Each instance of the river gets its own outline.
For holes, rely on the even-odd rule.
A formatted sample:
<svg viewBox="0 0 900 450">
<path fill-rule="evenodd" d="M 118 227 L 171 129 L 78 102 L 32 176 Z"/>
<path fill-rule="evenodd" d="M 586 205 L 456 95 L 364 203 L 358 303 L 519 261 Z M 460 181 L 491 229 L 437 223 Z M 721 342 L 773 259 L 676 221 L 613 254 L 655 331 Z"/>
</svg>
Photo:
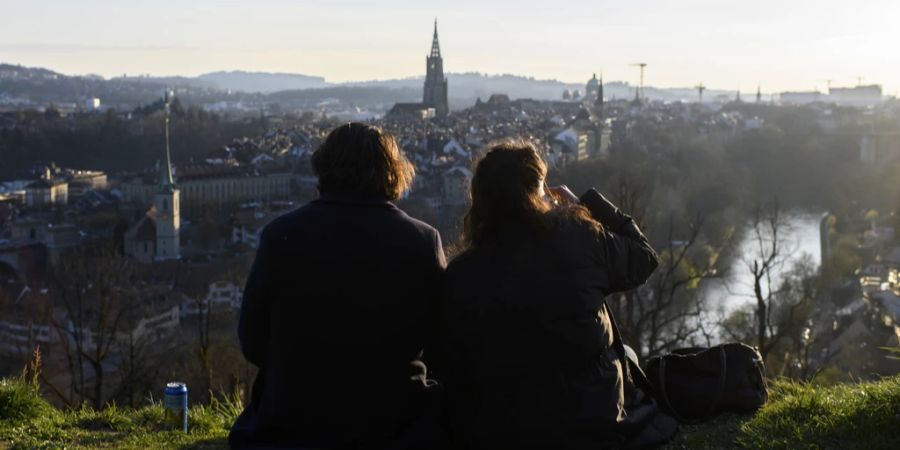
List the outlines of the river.
<svg viewBox="0 0 900 450">
<path fill-rule="evenodd" d="M 730 261 L 724 277 L 705 281 L 701 287 L 704 300 L 710 314 L 707 320 L 716 320 L 754 301 L 752 285 L 753 279 L 745 260 L 758 253 L 756 239 L 749 224 L 738 236 L 738 247 Z M 784 262 L 773 270 L 773 287 L 777 287 L 784 272 L 791 269 L 794 263 L 808 255 L 817 268 L 821 263 L 820 231 L 819 224 L 823 215 L 819 213 L 798 213 L 788 213 L 784 235 L 785 246 L 790 252 Z"/>
</svg>

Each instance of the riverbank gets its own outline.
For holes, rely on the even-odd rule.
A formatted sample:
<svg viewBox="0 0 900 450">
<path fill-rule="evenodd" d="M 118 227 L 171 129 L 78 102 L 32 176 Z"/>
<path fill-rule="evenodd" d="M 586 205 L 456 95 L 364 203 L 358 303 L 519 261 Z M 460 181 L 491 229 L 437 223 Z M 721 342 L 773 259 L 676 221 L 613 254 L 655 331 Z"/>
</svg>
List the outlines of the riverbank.
<svg viewBox="0 0 900 450">
<path fill-rule="evenodd" d="M 704 424 L 683 427 L 677 438 L 666 448 L 677 449 L 764 448 L 777 449 L 891 449 L 900 448 L 900 434 L 895 432 L 900 422 L 900 375 L 875 382 L 836 385 L 824 387 L 781 380 L 771 383 L 770 403 L 753 415 L 724 415 Z M 31 385 L 18 379 L 0 380 L 0 448 L 21 449 L 47 448 L 98 449 L 114 448 L 121 449 L 167 448 L 172 449 L 210 449 L 227 448 L 227 430 L 243 406 L 237 400 L 217 400 L 208 405 L 193 406 L 191 410 L 191 428 L 188 434 L 167 430 L 162 404 L 156 403 L 137 409 L 108 407 L 98 412 L 90 408 L 58 411 L 42 399 Z"/>
</svg>

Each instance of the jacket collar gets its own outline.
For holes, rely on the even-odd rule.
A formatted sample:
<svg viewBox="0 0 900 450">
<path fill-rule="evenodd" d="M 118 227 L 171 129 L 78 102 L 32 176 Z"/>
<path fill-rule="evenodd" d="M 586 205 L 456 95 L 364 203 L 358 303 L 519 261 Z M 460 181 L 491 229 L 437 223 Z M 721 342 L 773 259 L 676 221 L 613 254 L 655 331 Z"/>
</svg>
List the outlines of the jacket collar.
<svg viewBox="0 0 900 450">
<path fill-rule="evenodd" d="M 392 208 L 396 208 L 396 206 L 384 197 L 379 195 L 366 197 L 357 194 L 337 193 L 328 193 L 326 194 L 322 194 L 315 201 L 320 203 L 358 205 L 365 206 L 383 206 Z"/>
</svg>

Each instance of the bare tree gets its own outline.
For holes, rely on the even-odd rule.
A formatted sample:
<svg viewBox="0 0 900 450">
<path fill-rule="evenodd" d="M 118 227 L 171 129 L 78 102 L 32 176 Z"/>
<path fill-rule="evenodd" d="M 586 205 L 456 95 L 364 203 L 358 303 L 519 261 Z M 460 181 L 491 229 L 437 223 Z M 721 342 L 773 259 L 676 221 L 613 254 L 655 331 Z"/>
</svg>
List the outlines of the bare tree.
<svg viewBox="0 0 900 450">
<path fill-rule="evenodd" d="M 766 205 L 756 207 L 753 213 L 750 231 L 753 237 L 753 248 L 750 254 L 744 256 L 745 263 L 752 276 L 752 289 L 755 302 L 756 340 L 757 346 L 764 360 L 780 339 L 772 319 L 773 303 L 777 297 L 777 290 L 775 275 L 791 252 L 787 249 L 784 235 L 786 224 L 777 199 Z"/>
<path fill-rule="evenodd" d="M 122 358 L 120 369 L 121 382 L 120 389 L 120 394 L 124 399 L 127 405 L 131 407 L 137 407 L 137 393 L 139 390 L 139 379 L 144 372 L 148 367 L 142 363 L 144 359 L 143 355 L 145 348 L 143 344 L 143 340 L 135 337 L 133 332 L 127 332 L 122 339 L 117 340 L 117 346 Z"/>
<path fill-rule="evenodd" d="M 212 302 L 208 297 L 204 298 L 199 297 L 195 299 L 195 305 L 198 311 L 197 322 L 197 340 L 196 354 L 198 358 L 205 385 L 205 392 L 210 392 L 212 388 L 212 369 L 210 361 L 210 349 L 211 345 L 210 336 L 210 325 L 213 307 Z"/>
<path fill-rule="evenodd" d="M 698 217 L 688 225 L 683 239 L 677 239 L 675 220 L 670 219 L 667 235 L 667 244 L 659 250 L 660 265 L 643 288 L 628 292 L 623 295 L 628 306 L 623 327 L 626 341 L 633 346 L 640 357 L 652 356 L 677 347 L 693 344 L 699 339 L 711 340 L 711 333 L 704 327 L 704 314 L 703 299 L 700 287 L 703 280 L 718 276 L 715 266 L 719 251 L 702 246 L 703 217 Z"/>
<path fill-rule="evenodd" d="M 65 352 L 71 379 L 70 386 L 71 393 L 81 399 L 90 401 L 95 408 L 100 408 L 104 401 L 105 372 L 104 368 L 120 329 L 124 312 L 128 310 L 135 295 L 130 283 L 132 270 L 129 261 L 109 249 L 79 249 L 70 254 L 51 270 L 50 280 L 51 292 L 64 310 L 66 321 L 61 323 L 55 318 L 53 322 L 61 337 L 60 341 Z"/>
<path fill-rule="evenodd" d="M 700 213 L 679 228 L 673 215 L 669 217 L 665 246 L 658 248 L 660 265 L 644 287 L 626 292 L 610 305 L 619 321 L 624 340 L 628 345 L 632 346 L 641 358 L 658 354 L 676 347 L 693 344 L 696 339 L 705 339 L 708 344 L 713 334 L 705 328 L 703 298 L 699 289 L 702 281 L 719 275 L 715 267 L 720 250 L 708 248 L 703 233 L 705 218 Z M 614 181 L 613 197 L 622 210 L 628 212 L 643 231 L 648 233 L 648 227 L 645 221 L 648 199 L 646 185 L 632 177 L 620 173 Z"/>
<path fill-rule="evenodd" d="M 117 351 L 120 357 L 119 373 L 120 377 L 120 383 L 116 397 L 131 407 L 137 407 L 142 399 L 142 395 L 155 380 L 160 371 L 159 354 L 166 350 L 154 351 L 160 336 L 156 333 L 139 330 L 137 326 L 143 318 L 142 313 L 145 311 L 141 308 L 130 308 L 124 318 L 123 330 L 119 334 L 115 342 Z"/>
<path fill-rule="evenodd" d="M 228 311 L 221 311 L 215 307 L 213 299 L 207 297 L 203 298 L 198 297 L 193 300 L 198 312 L 196 334 L 197 338 L 195 350 L 200 367 L 205 390 L 211 396 L 214 386 L 214 364 L 213 351 L 218 351 L 222 344 L 213 338 L 213 332 L 224 323 L 221 318 Z M 227 282 L 240 289 L 244 282 L 243 267 L 230 267 L 218 280 Z M 217 372 L 226 372 L 223 369 Z M 218 367 L 220 369 L 226 368 Z"/>
<path fill-rule="evenodd" d="M 616 188 L 614 196 L 617 204 L 624 211 L 631 215 L 640 228 L 646 232 L 646 224 L 644 220 L 647 208 L 647 197 L 646 193 L 648 189 L 644 184 L 631 177 L 624 175 L 619 175 L 616 181 Z"/>
<path fill-rule="evenodd" d="M 743 262 L 750 276 L 751 305 L 733 312 L 730 317 L 722 321 L 722 331 L 730 338 L 741 341 L 755 342 L 758 349 L 771 375 L 784 375 L 806 379 L 815 376 L 814 368 L 825 363 L 813 350 L 825 347 L 833 317 L 826 311 L 815 311 L 813 306 L 821 295 L 821 277 L 808 259 L 801 259 L 785 271 L 784 266 L 795 254 L 797 245 L 788 240 L 789 225 L 776 199 L 767 204 L 754 209 L 748 229 L 750 246 L 743 255 Z"/>
<path fill-rule="evenodd" d="M 615 202 L 623 211 L 627 211 L 638 226 L 644 233 L 648 231 L 644 222 L 644 214 L 646 210 L 646 188 L 643 184 L 624 174 L 620 174 L 616 177 L 615 184 L 616 188 L 613 195 Z M 638 305 L 640 298 L 636 289 L 625 292 L 617 298 L 621 301 L 613 302 L 609 305 L 613 310 L 614 316 L 622 322 L 621 331 L 627 344 L 636 348 L 639 355 L 643 355 L 641 333 L 636 323 L 640 316 Z"/>
<path fill-rule="evenodd" d="M 786 376 L 808 380 L 815 377 L 817 371 L 827 364 L 829 357 L 813 350 L 825 348 L 832 338 L 831 334 L 834 311 L 827 307 L 812 307 L 826 303 L 816 301 L 821 299 L 822 281 L 810 258 L 806 257 L 796 262 L 788 272 L 784 275 L 777 293 L 777 301 L 773 315 L 776 326 L 773 334 L 781 344 L 773 350 L 782 356 L 782 364 L 777 373 L 781 376 Z"/>
</svg>

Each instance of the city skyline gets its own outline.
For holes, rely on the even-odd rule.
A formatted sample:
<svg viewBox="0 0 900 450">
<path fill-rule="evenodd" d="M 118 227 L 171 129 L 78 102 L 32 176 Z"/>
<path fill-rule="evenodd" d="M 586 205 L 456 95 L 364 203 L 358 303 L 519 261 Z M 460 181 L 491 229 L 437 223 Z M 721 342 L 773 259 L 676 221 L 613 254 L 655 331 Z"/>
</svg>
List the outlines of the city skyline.
<svg viewBox="0 0 900 450">
<path fill-rule="evenodd" d="M 836 1 L 779 3 L 764 0 L 744 9 L 705 0 L 671 3 L 647 0 L 620 5 L 609 2 L 572 2 L 565 6 L 544 2 L 489 4 L 466 1 L 453 3 L 395 1 L 375 6 L 360 1 L 338 2 L 271 0 L 250 6 L 238 2 L 201 0 L 183 4 L 168 0 L 123 5 L 103 0 L 59 1 L 50 7 L 12 0 L 0 22 L 0 58 L 2 62 L 49 68 L 66 74 L 135 75 L 192 75 L 221 70 L 265 71 L 323 76 L 329 83 L 423 76 L 422 60 L 427 54 L 434 17 L 438 17 L 446 72 L 506 73 L 582 84 L 593 72 L 604 73 L 604 80 L 637 83 L 638 69 L 629 64 L 647 61 L 646 85 L 662 87 L 689 87 L 701 82 L 712 88 L 754 91 L 759 83 L 766 92 L 825 89 L 830 80 L 832 86 L 855 86 L 858 82 L 883 84 L 886 95 L 896 95 L 900 85 L 900 56 L 889 47 L 900 40 L 900 33 L 889 21 L 900 13 L 900 5 L 880 0 L 851 5 Z"/>
</svg>

